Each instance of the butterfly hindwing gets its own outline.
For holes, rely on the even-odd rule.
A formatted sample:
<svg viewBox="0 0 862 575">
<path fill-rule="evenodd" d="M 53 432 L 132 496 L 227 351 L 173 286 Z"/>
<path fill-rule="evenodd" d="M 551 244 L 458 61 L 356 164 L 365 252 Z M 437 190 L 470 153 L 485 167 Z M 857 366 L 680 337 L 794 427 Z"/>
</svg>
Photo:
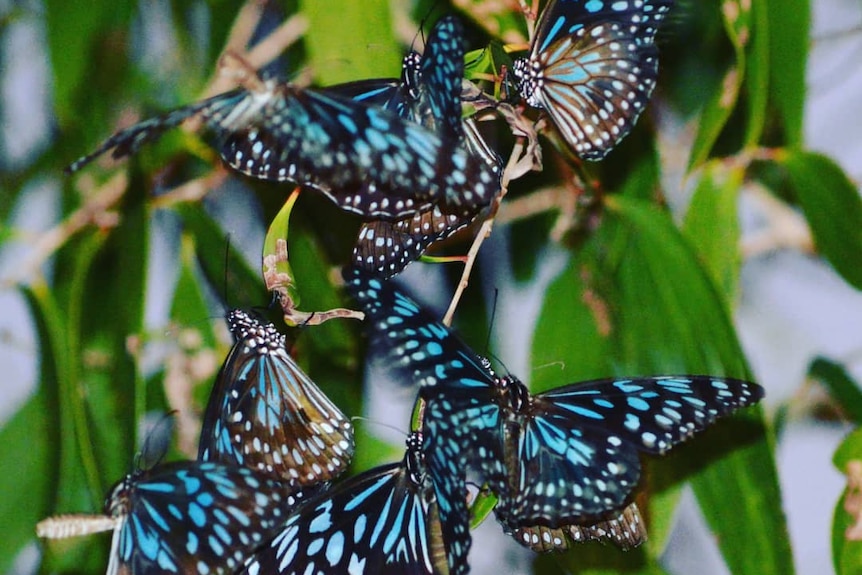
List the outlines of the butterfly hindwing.
<svg viewBox="0 0 862 575">
<path fill-rule="evenodd" d="M 236 340 L 217 378 L 205 415 L 199 450 L 199 459 L 244 465 L 289 482 L 310 485 L 335 479 L 349 464 L 354 450 L 353 428 L 350 421 L 299 367 L 287 351 L 284 336 L 278 332 L 273 324 L 264 324 L 241 310 L 234 310 L 228 314 L 228 324 Z"/>
</svg>

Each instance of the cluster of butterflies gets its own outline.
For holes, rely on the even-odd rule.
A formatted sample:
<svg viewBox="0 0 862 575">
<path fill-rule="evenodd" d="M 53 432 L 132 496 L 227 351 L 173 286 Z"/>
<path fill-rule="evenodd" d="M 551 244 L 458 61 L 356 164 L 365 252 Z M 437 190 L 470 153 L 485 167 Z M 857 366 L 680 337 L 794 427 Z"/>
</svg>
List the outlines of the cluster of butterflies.
<svg viewBox="0 0 862 575">
<path fill-rule="evenodd" d="M 297 184 L 321 192 L 343 209 L 364 219 L 353 253 L 353 264 L 385 278 L 392 276 L 421 256 L 432 243 L 446 238 L 481 216 L 500 192 L 503 164 L 500 157 L 484 140 L 473 117 L 461 117 L 465 47 L 463 26 L 455 16 L 446 16 L 435 24 L 422 55 L 412 51 L 404 58 L 401 79 L 370 79 L 319 89 L 306 89 L 272 79 L 248 78 L 244 86 L 142 122 L 115 134 L 90 154 L 72 163 L 67 169 L 71 174 L 111 149 L 114 159 L 129 155 L 195 115 L 215 134 L 220 157 L 233 169 L 252 178 Z M 650 98 L 658 72 L 658 52 L 654 41 L 658 27 L 672 0 L 552 0 L 543 13 L 529 56 L 516 60 L 512 67 L 516 97 L 530 106 L 545 110 L 566 142 L 583 159 L 601 160 L 631 129 Z"/>
<path fill-rule="evenodd" d="M 290 358 L 283 333 L 243 311 L 232 311 L 227 318 L 235 342 L 216 380 L 204 417 L 197 460 L 164 464 L 131 473 L 111 490 L 97 528 L 114 530 L 109 573 L 196 573 L 301 574 L 324 573 L 466 574 L 471 544 L 467 478 L 485 485 L 498 498 L 495 514 L 504 531 L 535 551 L 564 550 L 573 541 L 607 539 L 627 549 L 645 540 L 644 524 L 632 497 L 640 476 L 640 453 L 661 454 L 731 411 L 756 403 L 764 394 L 758 385 L 740 380 L 705 376 L 664 376 L 579 382 L 533 396 L 518 378 L 498 375 L 443 325 L 388 280 L 432 244 L 477 219 L 500 191 L 501 159 L 481 138 L 473 119 L 462 117 L 463 29 L 456 17 L 444 17 L 434 27 L 423 54 L 407 54 L 401 79 L 369 80 L 323 89 L 307 89 L 258 78 L 246 86 L 125 129 L 68 168 L 73 172 L 110 149 L 116 158 L 129 154 L 196 114 L 218 135 L 221 158 L 236 170 L 259 179 L 293 182 L 322 192 L 338 205 L 364 218 L 351 265 L 343 272 L 347 288 L 366 315 L 371 345 L 406 385 L 416 385 L 423 408 L 420 426 L 409 435 L 403 460 L 340 480 L 355 451 L 352 423 Z M 601 159 L 631 128 L 654 88 L 658 63 L 654 36 L 671 0 L 551 0 L 543 14 L 529 55 L 513 64 L 516 88 L 527 105 L 545 109 L 566 141 L 584 159 Z M 38 529 L 42 536 L 67 536 L 86 532 L 84 516 L 47 519 Z"/>
</svg>

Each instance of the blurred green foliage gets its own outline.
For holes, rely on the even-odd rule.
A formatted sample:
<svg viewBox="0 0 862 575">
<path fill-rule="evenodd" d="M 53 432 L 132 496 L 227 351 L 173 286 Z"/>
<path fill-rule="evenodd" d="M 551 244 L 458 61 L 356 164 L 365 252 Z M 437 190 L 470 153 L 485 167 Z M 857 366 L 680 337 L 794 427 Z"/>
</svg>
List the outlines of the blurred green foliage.
<svg viewBox="0 0 862 575">
<path fill-rule="evenodd" d="M 216 156 L 191 135 L 171 136 L 122 166 L 101 161 L 74 178 L 61 177 L 63 166 L 132 119 L 192 101 L 205 89 L 240 10 L 238 3 L 171 1 L 161 41 L 148 23 L 153 3 L 73 3 L 48 0 L 42 13 L 17 12 L 45 27 L 55 130 L 37 156 L 3 174 L 3 242 L 16 241 L 12 206 L 27 206 L 27 184 L 45 177 L 59 186 L 63 221 L 58 223 L 59 240 L 49 253 L 50 273 L 32 272 L 15 285 L 26 300 L 39 340 L 37 389 L 0 430 L 0 504 L 5 537 L 0 540 L 0 571 L 8 571 L 21 550 L 35 539 L 34 523 L 50 514 L 99 511 L 109 486 L 131 468 L 145 414 L 181 409 L 178 449 L 189 457 L 195 448 L 187 443 L 229 341 L 207 318 L 224 306 L 261 306 L 269 302 L 256 261 L 249 263 L 225 236 L 243 228 L 222 218 L 225 197 L 244 196 L 235 211 L 262 234 L 291 190 L 223 174 Z M 544 145 L 544 171 L 513 182 L 507 202 L 525 209 L 511 226 L 504 260 L 483 259 L 480 266 L 513 265 L 519 286 L 534 281 L 540 254 L 564 247 L 566 264 L 545 292 L 532 339 L 532 367 L 560 362 L 564 369 L 536 369 L 531 382 L 535 390 L 595 377 L 689 372 L 746 377 L 751 376 L 729 317 L 739 292 L 740 252 L 737 202 L 742 186 L 761 177 L 784 201 L 801 208 L 811 226 L 817 249 L 852 286 L 862 287 L 858 257 L 862 243 L 860 195 L 834 162 L 801 147 L 810 6 L 806 0 L 727 2 L 686 2 L 660 36 L 663 68 L 656 99 L 669 114 L 695 127 L 696 135 L 681 151 L 688 160 L 685 176 L 694 194 L 678 225 L 664 203 L 667 150 L 659 155 L 657 126 L 648 112 L 628 139 L 602 164 L 584 166 Z M 756 408 L 723 423 L 668 458 L 651 462 L 645 486 L 651 543 L 625 555 L 609 547 L 583 545 L 564 555 L 537 559 L 535 573 L 664 573 L 659 561 L 682 481 L 690 481 L 733 575 L 791 574 L 793 566 L 774 461 L 772 430 Z M 446 2 L 420 2 L 409 11 L 400 2 L 331 0 L 261 4 L 269 32 L 298 13 L 310 24 L 302 40 L 275 62 L 276 70 L 289 78 L 308 68 L 318 84 L 400 74 L 400 59 L 422 17 L 444 13 Z M 312 194 L 302 194 L 290 239 L 291 260 L 305 310 L 350 304 L 334 284 L 332 270 L 347 262 L 358 222 Z M 362 343 L 356 323 L 338 321 L 290 332 L 300 363 L 348 414 L 362 414 Z M 520 13 L 490 1 L 459 2 L 470 25 L 470 49 L 495 48 L 470 56 L 477 67 L 506 63 L 499 41 L 525 31 Z M 157 218 L 173 221 L 177 232 L 175 280 L 162 287 L 170 302 L 170 323 L 147 328 L 145 303 L 153 281 L 148 263 L 154 244 L 152 221 Z M 100 574 L 107 560 L 106 537 L 92 537 L 46 545 L 41 571 Z M 458 312 L 462 330 L 477 349 L 487 328 L 483 285 L 495 274 L 473 274 L 471 290 Z M 399 451 L 362 432 L 357 469 L 393 459 Z M 836 511 L 836 567 L 852 573 L 860 561 L 839 544 L 846 522 Z M 148 56 L 165 37 L 172 39 L 163 67 L 154 67 Z M 493 137 L 504 157 L 512 141 L 499 121 Z M 189 199 L 173 190 L 191 182 L 209 194 Z M 158 368 L 144 366 L 149 349 L 167 347 Z M 463 253 L 466 238 L 443 246 L 448 253 Z M 549 206 L 539 200 L 550 192 L 557 200 Z M 453 285 L 461 269 L 446 270 Z M 858 418 L 859 405 L 847 407 Z"/>
</svg>

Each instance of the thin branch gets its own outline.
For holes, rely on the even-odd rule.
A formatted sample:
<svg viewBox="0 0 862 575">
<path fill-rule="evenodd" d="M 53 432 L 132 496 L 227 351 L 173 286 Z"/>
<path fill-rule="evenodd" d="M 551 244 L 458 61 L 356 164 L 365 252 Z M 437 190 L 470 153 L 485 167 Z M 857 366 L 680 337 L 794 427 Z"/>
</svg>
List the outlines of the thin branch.
<svg viewBox="0 0 862 575">
<path fill-rule="evenodd" d="M 783 248 L 792 248 L 804 253 L 810 254 L 815 252 L 814 242 L 808 225 L 804 217 L 788 205 L 778 199 L 760 186 L 753 185 L 746 188 L 745 194 L 756 203 L 767 223 L 764 229 L 758 231 L 742 241 L 742 252 L 745 259 L 751 258 L 768 252 Z"/>
<path fill-rule="evenodd" d="M 119 172 L 86 199 L 84 204 L 56 226 L 41 235 L 36 239 L 28 258 L 23 264 L 17 267 L 17 273 L 2 281 L 2 287 L 7 288 L 22 283 L 36 274 L 45 261 L 76 234 L 91 224 L 105 228 L 114 227 L 120 222 L 117 214 L 111 210 L 119 203 L 128 188 L 128 176 L 123 172 Z"/>
<path fill-rule="evenodd" d="M 513 179 L 511 175 L 519 171 L 524 159 L 524 138 L 518 138 L 510 156 L 509 160 L 503 174 L 500 191 L 490 206 L 490 213 L 481 226 L 467 255 L 465 266 L 458 286 L 443 320 L 444 325 L 450 326 L 456 309 L 462 295 L 469 283 L 469 278 L 476 260 L 479 249 L 486 238 L 490 236 L 493 227 L 494 219 L 503 199 L 507 193 L 509 182 Z"/>
</svg>

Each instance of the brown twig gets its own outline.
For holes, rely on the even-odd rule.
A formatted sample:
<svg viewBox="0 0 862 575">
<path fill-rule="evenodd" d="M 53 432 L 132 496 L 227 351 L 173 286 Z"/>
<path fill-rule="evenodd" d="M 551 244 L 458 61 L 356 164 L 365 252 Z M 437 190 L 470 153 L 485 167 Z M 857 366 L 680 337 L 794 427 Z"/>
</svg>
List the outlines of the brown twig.
<svg viewBox="0 0 862 575">
<path fill-rule="evenodd" d="M 519 167 L 523 161 L 524 149 L 524 138 L 518 138 L 513 148 L 508 162 L 503 174 L 500 191 L 490 206 L 490 212 L 480 228 L 467 255 L 467 260 L 458 286 L 443 320 L 444 325 L 450 326 L 456 309 L 462 295 L 469 283 L 469 278 L 480 248 L 485 239 L 490 236 L 493 227 L 494 219 L 507 192 L 509 183 L 512 179 L 512 174 L 518 171 Z"/>
<path fill-rule="evenodd" d="M 33 276 L 48 258 L 80 231 L 91 224 L 101 227 L 112 227 L 120 223 L 116 213 L 111 211 L 121 200 L 128 186 L 128 176 L 124 173 L 117 173 L 85 200 L 84 204 L 60 223 L 38 237 L 33 245 L 29 259 L 16 268 L 18 272 L 2 282 L 3 287 L 7 288 L 18 284 Z"/>
</svg>

